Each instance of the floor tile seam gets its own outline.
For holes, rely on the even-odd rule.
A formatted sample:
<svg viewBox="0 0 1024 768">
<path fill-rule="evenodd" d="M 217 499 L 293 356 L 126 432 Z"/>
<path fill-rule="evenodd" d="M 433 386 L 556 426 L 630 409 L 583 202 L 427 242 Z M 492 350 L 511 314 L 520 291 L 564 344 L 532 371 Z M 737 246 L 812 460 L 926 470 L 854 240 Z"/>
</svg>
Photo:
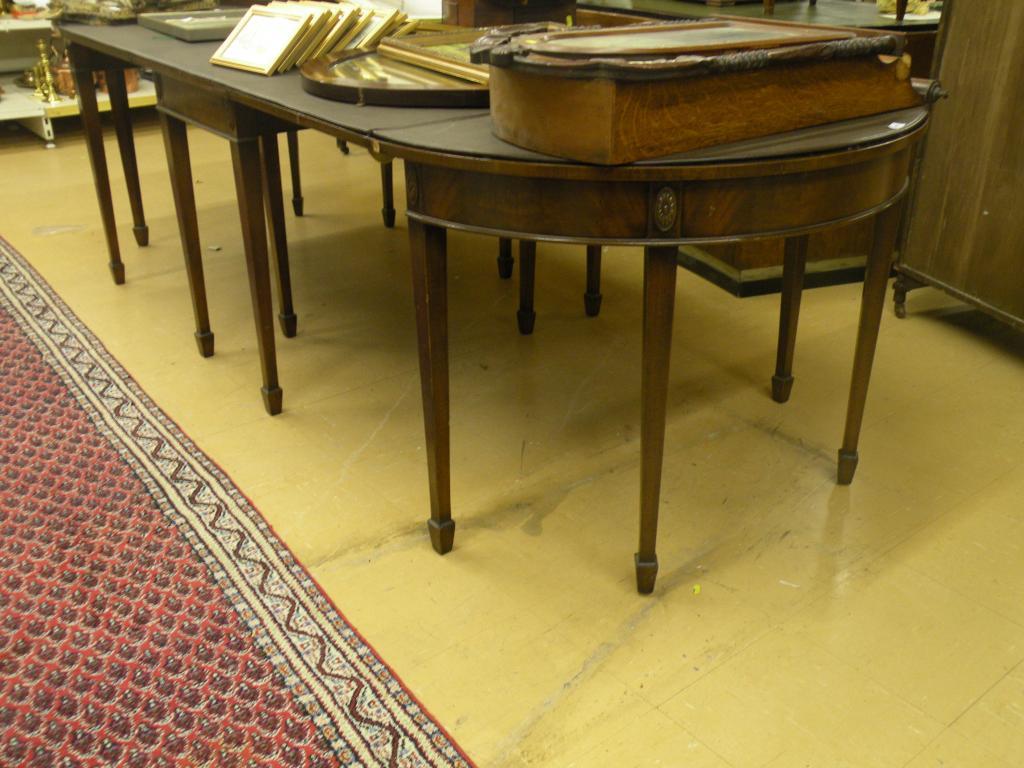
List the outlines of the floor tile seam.
<svg viewBox="0 0 1024 768">
<path fill-rule="evenodd" d="M 770 428 L 768 424 L 743 414 L 735 408 L 723 403 L 717 403 L 714 407 L 722 411 L 751 429 L 768 437 L 773 440 L 778 440 L 784 444 L 798 451 L 803 455 L 809 455 L 819 463 L 830 467 L 834 467 L 834 461 L 827 448 L 801 439 L 782 430 L 784 420 L 777 421 L 772 419 L 774 426 Z"/>
<path fill-rule="evenodd" d="M 581 683 L 593 678 L 597 671 L 605 667 L 609 658 L 623 646 L 623 639 L 616 642 L 601 642 L 596 638 L 588 638 L 596 647 L 581 663 L 579 669 L 567 682 L 561 683 L 554 695 L 545 699 L 544 712 L 550 712 L 555 704 L 573 691 L 578 690 Z M 652 601 L 644 601 L 640 608 L 620 622 L 617 629 L 611 633 L 611 637 L 628 638 L 659 603 Z M 614 669 L 606 669 L 608 674 L 647 707 L 654 709 L 659 708 L 637 690 L 631 682 L 622 678 Z M 531 721 L 521 730 L 525 735 L 540 722 L 541 716 L 533 713 L 526 720 Z M 544 630 L 539 634 L 543 634 L 551 630 Z"/>
<path fill-rule="evenodd" d="M 908 406 L 914 404 L 915 399 L 911 386 L 908 382 L 905 387 L 898 392 L 890 395 L 894 402 L 891 408 L 878 409 L 878 394 L 875 390 L 875 408 L 870 407 L 870 398 L 866 403 L 864 417 L 862 423 L 862 433 L 867 430 L 902 413 Z M 940 392 L 944 389 L 951 389 L 953 385 L 947 384 L 936 388 L 930 388 L 929 394 Z M 872 414 L 872 409 L 877 412 Z M 906 381 L 905 377 L 900 381 Z"/>
<path fill-rule="evenodd" d="M 956 511 L 984 493 L 1011 474 L 1020 470 L 1010 469 L 986 483 L 980 488 L 956 500 L 950 502 L 946 509 L 934 518 L 915 528 L 899 541 L 889 547 L 876 558 L 872 562 L 890 554 L 927 529 L 954 515 Z M 1024 623 L 1019 619 L 1005 615 L 1001 612 L 978 601 L 975 595 L 961 591 L 959 588 L 938 580 L 926 572 L 910 564 L 900 563 L 900 567 L 904 567 L 963 598 L 973 605 L 977 606 L 1013 624 L 1024 628 Z"/>
<path fill-rule="evenodd" d="M 344 545 L 328 554 L 301 562 L 308 569 L 319 569 L 336 568 L 365 562 L 367 554 L 377 557 L 405 552 L 426 543 L 427 537 L 426 527 L 420 519 L 382 538 L 370 539 L 350 546 Z M 401 541 L 409 541 L 408 546 L 397 545 Z"/>
<path fill-rule="evenodd" d="M 1019 619 L 1005 615 L 999 611 L 979 601 L 976 595 L 941 581 L 929 574 L 912 565 L 900 563 L 901 567 L 908 569 L 939 587 L 953 593 L 962 598 L 974 607 L 1017 627 L 1024 631 L 1024 622 Z M 1022 661 L 1024 661 L 1024 646 L 1022 646 Z M 945 514 L 950 514 L 954 511 L 951 510 Z"/>
<path fill-rule="evenodd" d="M 796 631 L 804 637 L 807 642 L 832 659 L 836 664 L 841 665 L 851 672 L 853 676 L 861 680 L 866 680 L 873 684 L 894 700 L 909 708 L 930 723 L 938 726 L 938 735 L 950 725 L 945 723 L 939 718 L 927 712 L 914 703 L 879 680 L 870 671 L 870 667 L 856 665 L 840 657 L 824 645 L 819 642 L 809 633 L 796 629 Z"/>
<path fill-rule="evenodd" d="M 948 727 L 953 728 L 960 720 L 986 697 L 999 685 L 1024 665 L 1024 657 L 1008 670 L 979 695 L 952 720 Z M 965 734 L 961 734 L 969 741 L 974 743 L 974 740 Z"/>
<path fill-rule="evenodd" d="M 810 584 L 802 596 L 798 599 L 788 608 L 786 617 L 772 620 L 771 613 L 766 611 L 757 603 L 751 603 L 740 588 L 734 587 L 708 575 L 708 571 L 701 571 L 699 577 L 703 585 L 711 584 L 737 596 L 736 598 L 745 608 L 755 611 L 769 620 L 768 629 L 778 626 L 806 608 L 813 602 L 818 600 L 828 593 L 831 588 L 829 583 L 822 582 Z M 741 540 L 740 534 L 722 541 L 722 545 Z M 737 556 L 732 562 L 746 561 L 750 558 Z M 854 559 L 850 565 L 857 563 L 860 559 Z"/>
<path fill-rule="evenodd" d="M 882 559 L 891 555 L 895 550 L 904 545 L 910 540 L 927 528 L 938 523 L 944 518 L 952 513 L 958 502 L 951 502 L 944 511 L 940 512 L 936 517 L 928 521 L 923 522 L 905 532 L 903 536 L 887 543 L 885 548 L 877 551 L 867 562 L 863 563 L 865 569 L 873 565 Z"/>
<path fill-rule="evenodd" d="M 1001 473 L 995 477 L 988 483 L 974 493 L 969 495 L 963 499 L 963 502 L 969 501 L 972 496 L 981 494 L 982 492 L 986 491 L 992 486 L 1002 481 L 1007 478 L 1012 474 L 1018 473 L 1021 471 L 1019 466 L 1014 466 Z"/>
<path fill-rule="evenodd" d="M 221 451 L 213 451 L 206 442 L 215 438 L 254 425 L 269 417 L 264 413 L 255 413 L 252 418 L 247 418 L 231 425 L 213 429 L 208 431 L 203 429 L 201 425 L 197 424 L 193 426 L 188 425 L 188 413 L 181 413 L 176 409 L 172 411 L 164 402 L 158 401 L 154 398 L 158 405 L 167 412 L 169 417 L 182 426 L 183 430 L 197 446 L 213 460 L 220 463 L 224 460 L 219 458 L 215 455 Z M 149 388 L 144 387 L 148 393 Z"/>
<path fill-rule="evenodd" d="M 283 416 L 309 411 L 318 405 L 322 405 L 325 401 L 369 389 L 374 386 L 402 377 L 410 378 L 416 372 L 411 369 L 399 372 L 341 390 L 321 396 L 293 407 L 286 407 L 282 413 L 272 417 L 262 413 L 255 414 L 253 418 L 241 423 L 231 425 L 205 433 L 206 437 L 218 436 L 238 429 L 244 426 L 251 426 L 257 423 L 261 423 L 266 419 L 279 419 Z M 311 414 L 322 418 L 322 414 L 313 413 Z M 287 385 L 287 379 L 282 384 Z"/>
<path fill-rule="evenodd" d="M 275 478 L 254 484 L 250 489 L 253 495 L 274 499 L 279 505 L 294 488 L 337 485 L 327 491 L 337 495 L 339 506 L 359 496 L 359 490 L 367 491 L 373 494 L 375 507 L 372 511 L 377 514 L 382 511 L 394 516 L 401 524 L 382 532 L 386 534 L 387 540 L 413 531 L 414 527 L 407 517 L 403 523 L 400 513 L 404 511 L 402 507 L 381 493 L 380 488 L 369 479 L 360 478 L 356 486 L 357 490 L 352 490 L 344 484 L 337 487 L 338 482 L 334 475 L 336 468 L 332 465 L 326 469 L 320 464 L 312 466 L 312 470 L 305 480 L 292 480 L 287 484 L 282 484 Z M 301 511 L 315 513 L 325 502 L 318 496 L 308 496 L 301 507 Z M 333 521 L 345 522 L 346 514 L 343 507 L 335 510 Z M 364 519 L 362 512 L 352 512 L 352 521 L 357 523 Z M 363 546 L 352 544 L 352 553 L 362 552 Z"/>
<path fill-rule="evenodd" d="M 596 744 L 592 743 L 585 747 L 584 750 L 575 757 L 571 757 L 572 753 L 573 744 L 568 745 L 568 748 L 561 750 L 561 754 L 556 756 L 563 761 L 574 760 L 579 765 L 586 765 L 586 763 L 581 761 L 597 752 L 609 741 L 631 728 L 633 721 L 624 720 L 606 731 L 604 739 Z M 643 701 L 649 710 L 654 710 L 647 702 Z M 521 746 L 526 740 L 526 736 L 519 743 Z M 644 718 L 650 713 L 646 710 L 643 716 Z M 554 755 L 548 755 L 549 760 L 554 757 Z M 512 765 L 507 762 L 503 765 Z"/>
<path fill-rule="evenodd" d="M 918 711 L 930 720 L 941 723 L 941 720 L 920 709 L 916 704 L 907 700 L 902 696 L 892 691 L 883 683 L 875 678 L 866 669 L 862 673 L 860 667 L 854 665 L 838 656 L 825 646 L 806 633 L 800 632 L 806 636 L 808 640 L 822 651 L 837 661 L 854 669 L 879 686 L 892 696 Z M 956 718 L 948 724 L 942 724 L 946 727 L 950 727 L 970 708 L 1000 682 L 1013 673 L 1024 664 L 1024 650 L 1021 658 L 981 695 L 976 699 Z M 954 591 L 960 596 L 970 601 L 970 597 L 950 588 L 927 575 L 909 566 L 900 563 L 900 567 L 904 567 L 931 581 L 942 588 Z M 983 609 L 1001 618 L 1006 618 L 985 606 L 979 606 Z M 818 597 L 815 601 L 827 598 L 828 594 Z M 1015 625 L 1024 626 L 1014 621 L 1010 621 Z M 800 610 L 810 609 L 809 605 Z M 978 605 L 972 601 L 972 605 Z"/>
<path fill-rule="evenodd" d="M 729 768 L 736 768 L 735 764 L 701 738 L 690 729 L 683 726 L 679 726 L 681 729 L 697 742 L 723 762 Z"/>
<path fill-rule="evenodd" d="M 518 726 L 497 745 L 503 754 L 509 754 L 518 746 L 524 743 L 546 716 L 555 711 L 559 704 L 574 692 L 579 690 L 581 684 L 592 679 L 595 673 L 602 668 L 608 659 L 623 643 L 599 643 L 596 648 L 583 659 L 577 670 L 567 681 L 559 683 L 553 694 L 542 699 L 539 707 L 535 706 L 523 717 Z M 627 629 L 636 626 L 651 609 L 652 603 L 633 615 L 632 619 L 620 623 L 620 627 L 625 624 Z M 627 686 L 627 692 L 638 697 L 649 708 L 649 703 Z M 622 636 L 621 630 L 617 635 Z"/>
<path fill-rule="evenodd" d="M 728 760 L 695 735 L 693 731 L 678 724 L 678 723 L 659 711 L 659 713 L 664 717 L 683 734 L 706 749 L 721 760 L 723 764 L 729 768 L 735 768 L 735 764 Z M 583 760 L 595 754 L 603 747 L 605 742 L 592 745 L 580 755 L 580 759 Z M 606 741 L 628 729 L 632 723 L 627 723 L 622 724 L 619 728 L 615 729 L 609 734 Z M 651 707 L 652 709 L 657 710 L 657 707 Z M 582 765 L 587 765 L 587 763 L 582 763 Z"/>
<path fill-rule="evenodd" d="M 663 709 L 669 702 L 704 680 L 710 675 L 714 673 L 761 641 L 773 632 L 781 627 L 781 622 L 765 627 L 746 643 L 734 649 L 720 658 L 717 663 L 711 665 L 695 678 L 677 690 L 665 696 L 658 704 L 644 697 L 646 701 L 665 716 L 681 727 L 686 728 L 685 724 L 673 717 Z"/>
<path fill-rule="evenodd" d="M 500 507 L 494 510 L 480 510 L 479 501 L 474 507 L 479 514 L 471 514 L 474 508 L 463 506 L 458 502 L 451 505 L 460 512 L 456 520 L 463 523 L 462 528 L 464 536 L 468 533 L 467 529 L 477 532 L 495 531 L 495 527 L 484 524 L 487 519 L 516 514 L 515 498 L 527 501 L 534 501 L 548 494 L 541 495 L 520 493 L 513 496 L 506 494 L 502 495 L 503 502 Z M 328 560 L 356 557 L 367 550 L 379 548 L 379 543 L 367 541 L 363 543 L 336 551 L 328 558 L 317 561 L 317 565 L 325 565 Z M 392 541 L 402 538 L 419 538 L 422 531 L 421 526 L 424 521 L 418 520 L 395 532 L 386 541 Z M 389 496 L 388 489 L 381 486 L 372 478 L 365 478 L 364 482 L 395 510 L 404 508 Z M 563 485 L 556 489 L 559 492 L 564 491 L 566 496 L 577 488 L 588 485 L 591 477 L 596 478 L 606 473 L 597 471 L 585 477 Z M 542 487 L 553 478 L 549 476 L 537 478 L 532 475 L 527 475 L 522 479 L 533 478 L 536 482 L 531 483 L 531 487 Z M 508 528 L 517 528 L 518 524 L 511 523 Z M 516 489 L 520 490 L 524 487 L 517 484 Z"/>
<path fill-rule="evenodd" d="M 938 741 L 943 735 L 949 731 L 951 726 L 948 725 L 941 730 L 926 744 L 904 764 L 901 768 L 907 768 Z"/>
<path fill-rule="evenodd" d="M 959 341 L 965 342 L 977 356 L 985 358 L 983 362 L 971 361 L 969 366 L 972 380 L 974 374 L 1008 356 L 1012 356 L 1014 352 L 1010 352 L 997 345 L 1000 343 L 988 332 L 976 332 L 967 328 L 944 322 L 945 317 L 955 317 L 962 314 L 973 313 L 981 314 L 981 309 L 965 304 L 955 307 L 950 307 L 945 314 L 936 314 L 928 315 L 926 310 L 919 318 L 934 323 L 934 327 L 939 333 L 952 335 Z M 1008 330 L 1009 326 L 999 325 L 1000 329 Z"/>
<path fill-rule="evenodd" d="M 861 576 L 870 573 L 870 568 L 925 529 L 935 524 L 953 512 L 956 507 L 967 500 L 970 496 L 950 501 L 945 510 L 941 512 L 933 519 L 922 523 L 910 529 L 901 537 L 893 541 L 887 541 L 887 546 L 880 550 L 873 550 L 868 547 L 857 548 L 861 556 L 853 559 L 843 570 L 846 576 L 844 583 Z M 824 599 L 832 595 L 839 585 L 834 585 L 826 588 L 825 593 L 814 596 L 814 602 Z M 799 612 L 809 609 L 813 606 L 810 601 L 800 608 Z M 888 491 L 898 490 L 883 485 L 884 489 Z M 918 571 L 901 563 L 900 565 L 916 572 Z"/>
<path fill-rule="evenodd" d="M 582 457 L 572 454 L 577 463 L 582 458 L 589 462 L 587 471 L 568 474 L 559 470 L 554 462 L 547 464 L 544 469 L 517 476 L 513 484 L 495 497 L 491 497 L 493 502 L 488 509 L 481 509 L 478 504 L 476 514 L 462 514 L 463 519 L 479 523 L 473 527 L 483 530 L 492 530 L 494 526 L 487 526 L 486 522 L 526 508 L 550 496 L 561 496 L 563 500 L 579 489 L 588 487 L 610 475 L 628 471 L 639 464 L 639 451 L 631 450 L 629 456 L 615 456 L 614 451 L 634 445 L 616 443 L 607 449 L 587 454 Z M 463 513 L 473 511 L 464 508 Z"/>
<path fill-rule="evenodd" d="M 834 486 L 837 484 L 830 478 L 822 477 L 818 483 L 813 485 L 807 492 L 803 494 L 792 504 L 787 506 L 796 511 L 801 508 L 825 488 L 829 486 Z"/>
<path fill-rule="evenodd" d="M 664 705 L 702 680 L 702 676 L 671 696 L 665 703 L 656 707 L 660 712 L 686 731 L 693 733 L 685 723 L 679 720 L 663 709 Z M 767 636 L 773 632 L 782 630 L 782 627 L 785 621 L 768 629 L 749 644 L 731 656 L 725 661 L 730 661 L 741 653 L 744 652 L 756 643 L 761 641 Z M 828 654 L 839 664 L 852 670 L 853 668 L 847 663 L 840 659 L 835 658 L 832 654 Z M 726 758 L 708 746 L 710 750 L 728 764 L 733 765 Z M 812 731 L 806 731 L 815 743 L 820 743 L 820 741 Z M 781 755 L 776 755 L 768 760 L 768 762 L 762 765 L 768 765 Z M 722 665 L 719 665 L 716 670 Z M 727 662 L 723 661 L 723 664 Z"/>
<path fill-rule="evenodd" d="M 842 582 L 825 585 L 821 593 L 813 596 L 793 612 L 784 622 L 788 623 L 796 620 L 819 604 L 834 597 L 837 590 L 846 587 L 851 581 L 879 575 L 871 570 L 873 566 L 906 539 L 881 552 L 873 553 L 868 550 L 861 550 L 863 557 L 854 559 L 840 572 L 836 574 L 837 578 L 842 578 Z"/>
</svg>

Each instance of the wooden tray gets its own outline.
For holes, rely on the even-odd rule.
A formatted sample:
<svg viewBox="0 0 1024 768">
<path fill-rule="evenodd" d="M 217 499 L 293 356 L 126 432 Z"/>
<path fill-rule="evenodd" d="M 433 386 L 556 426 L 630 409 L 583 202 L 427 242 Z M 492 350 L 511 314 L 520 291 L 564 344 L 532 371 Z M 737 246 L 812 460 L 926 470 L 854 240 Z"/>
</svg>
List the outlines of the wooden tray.
<svg viewBox="0 0 1024 768">
<path fill-rule="evenodd" d="M 491 113 L 496 136 L 519 146 L 568 159 L 603 164 L 620 164 L 909 107 L 922 103 L 909 82 L 909 57 L 902 56 L 902 34 L 734 18 L 638 25 L 613 28 L 567 30 L 507 39 L 497 35 L 479 40 L 473 49 L 473 59 L 490 64 Z"/>
<path fill-rule="evenodd" d="M 189 12 L 184 11 L 143 13 L 138 16 L 139 25 L 188 42 L 196 42 L 224 40 L 245 14 L 247 8 L 224 8 Z"/>
<path fill-rule="evenodd" d="M 382 56 L 376 53 L 354 51 L 324 59 L 308 61 L 301 67 L 302 85 L 307 92 L 332 100 L 368 105 L 418 107 L 486 107 L 488 103 L 488 86 L 461 79 Z"/>
</svg>

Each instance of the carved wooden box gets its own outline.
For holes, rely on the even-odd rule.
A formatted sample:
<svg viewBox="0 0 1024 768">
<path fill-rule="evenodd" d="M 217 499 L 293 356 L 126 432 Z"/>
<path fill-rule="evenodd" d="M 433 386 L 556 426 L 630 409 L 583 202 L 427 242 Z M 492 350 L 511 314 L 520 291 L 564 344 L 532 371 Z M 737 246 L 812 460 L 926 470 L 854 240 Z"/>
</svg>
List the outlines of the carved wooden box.
<svg viewBox="0 0 1024 768">
<path fill-rule="evenodd" d="M 757 20 L 717 19 L 704 21 L 565 31 L 507 39 L 498 36 L 480 39 L 474 48 L 474 59 L 490 62 L 491 111 L 495 133 L 505 141 L 543 153 L 590 163 L 620 164 L 908 107 L 922 102 L 910 84 L 908 58 L 902 56 L 903 38 L 898 34 Z"/>
</svg>

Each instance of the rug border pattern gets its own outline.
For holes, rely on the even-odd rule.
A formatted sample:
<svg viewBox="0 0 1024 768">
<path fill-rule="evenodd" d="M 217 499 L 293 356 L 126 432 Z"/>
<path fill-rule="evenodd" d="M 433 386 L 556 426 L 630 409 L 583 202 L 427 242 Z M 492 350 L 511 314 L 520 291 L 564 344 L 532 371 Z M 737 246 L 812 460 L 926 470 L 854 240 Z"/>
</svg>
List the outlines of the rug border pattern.
<svg viewBox="0 0 1024 768">
<path fill-rule="evenodd" d="M 154 403 L 40 275 L 4 238 L 0 240 L 0 300 L 48 361 L 96 425 L 145 484 L 166 515 L 210 569 L 217 582 L 272 663 L 344 765 L 471 766 L 472 762 L 323 592 L 225 473 Z"/>
</svg>

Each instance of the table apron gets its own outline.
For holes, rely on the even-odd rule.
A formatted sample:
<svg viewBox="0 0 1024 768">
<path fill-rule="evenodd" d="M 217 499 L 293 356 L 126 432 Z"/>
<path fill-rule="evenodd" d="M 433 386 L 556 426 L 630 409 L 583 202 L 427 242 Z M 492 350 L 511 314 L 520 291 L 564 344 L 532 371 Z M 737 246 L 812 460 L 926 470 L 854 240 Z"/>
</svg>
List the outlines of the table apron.
<svg viewBox="0 0 1024 768">
<path fill-rule="evenodd" d="M 231 140 L 245 139 L 297 129 L 294 125 L 233 101 L 223 89 L 198 87 L 174 78 L 157 75 L 158 110 Z"/>
<path fill-rule="evenodd" d="M 912 153 L 909 147 L 839 168 L 780 175 L 713 181 L 594 181 L 508 176 L 405 161 L 407 204 L 409 218 L 432 224 L 507 237 L 586 243 L 650 244 L 727 242 L 799 234 L 852 222 L 875 214 L 895 202 L 905 191 Z"/>
</svg>

